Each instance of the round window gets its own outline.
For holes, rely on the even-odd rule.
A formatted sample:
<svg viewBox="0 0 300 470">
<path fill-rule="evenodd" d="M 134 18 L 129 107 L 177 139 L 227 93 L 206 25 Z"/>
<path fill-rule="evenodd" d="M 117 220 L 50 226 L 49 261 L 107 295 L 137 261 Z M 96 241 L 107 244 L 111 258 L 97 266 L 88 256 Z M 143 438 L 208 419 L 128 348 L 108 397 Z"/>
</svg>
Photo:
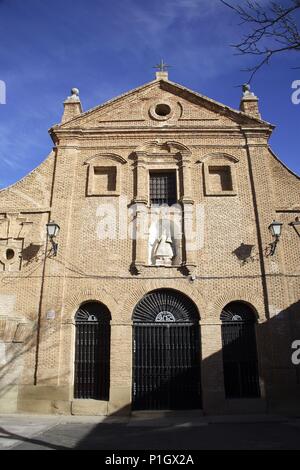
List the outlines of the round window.
<svg viewBox="0 0 300 470">
<path fill-rule="evenodd" d="M 13 259 L 15 255 L 15 253 L 13 249 L 7 249 L 6 252 L 6 259 L 9 260 Z"/>
<path fill-rule="evenodd" d="M 164 117 L 168 116 L 171 112 L 171 109 L 169 105 L 168 104 L 160 103 L 162 104 L 157 104 L 155 108 L 155 113 L 159 116 Z"/>
</svg>

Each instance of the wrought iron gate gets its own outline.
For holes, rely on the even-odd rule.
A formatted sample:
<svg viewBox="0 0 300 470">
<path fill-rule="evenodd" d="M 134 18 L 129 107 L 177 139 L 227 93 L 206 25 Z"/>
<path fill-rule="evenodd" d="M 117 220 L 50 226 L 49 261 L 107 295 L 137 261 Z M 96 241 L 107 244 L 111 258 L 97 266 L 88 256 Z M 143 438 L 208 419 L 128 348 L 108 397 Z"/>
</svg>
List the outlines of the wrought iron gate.
<svg viewBox="0 0 300 470">
<path fill-rule="evenodd" d="M 109 400 L 109 379 L 110 373 L 109 369 L 110 363 L 110 315 L 108 310 L 101 304 L 92 302 L 85 305 L 79 309 L 76 315 L 75 368 L 74 398 L 79 398 L 105 400 Z"/>
<path fill-rule="evenodd" d="M 154 292 L 145 296 L 135 309 L 134 318 L 138 321 L 134 322 L 133 347 L 133 409 L 138 410 L 146 409 L 151 410 L 194 409 L 201 408 L 200 357 L 200 344 L 199 325 L 196 319 L 195 307 L 188 303 L 185 296 L 176 294 L 171 291 L 166 290 Z"/>
<path fill-rule="evenodd" d="M 243 398 L 260 397 L 257 351 L 255 329 L 255 318 L 250 308 L 246 305 L 239 302 L 231 302 L 223 311 L 221 316 L 222 324 L 223 367 L 224 371 L 224 377 L 225 393 L 227 398 Z"/>
</svg>

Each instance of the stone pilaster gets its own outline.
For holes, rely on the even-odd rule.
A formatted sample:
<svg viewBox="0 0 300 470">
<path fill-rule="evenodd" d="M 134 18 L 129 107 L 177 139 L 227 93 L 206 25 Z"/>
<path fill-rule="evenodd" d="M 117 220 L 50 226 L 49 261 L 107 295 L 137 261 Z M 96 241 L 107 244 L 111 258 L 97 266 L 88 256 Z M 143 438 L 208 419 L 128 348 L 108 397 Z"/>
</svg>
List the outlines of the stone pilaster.
<svg viewBox="0 0 300 470">
<path fill-rule="evenodd" d="M 136 159 L 135 166 L 135 192 L 134 203 L 141 203 L 148 204 L 148 177 L 147 160 L 146 162 L 147 156 L 146 152 L 135 152 Z"/>
</svg>

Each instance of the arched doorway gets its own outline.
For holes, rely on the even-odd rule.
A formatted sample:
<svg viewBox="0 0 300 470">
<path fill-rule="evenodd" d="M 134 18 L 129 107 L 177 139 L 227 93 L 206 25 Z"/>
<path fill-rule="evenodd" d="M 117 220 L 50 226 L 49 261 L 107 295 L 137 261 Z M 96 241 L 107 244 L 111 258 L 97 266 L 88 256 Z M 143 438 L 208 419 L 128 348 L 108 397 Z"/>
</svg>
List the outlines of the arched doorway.
<svg viewBox="0 0 300 470">
<path fill-rule="evenodd" d="M 99 302 L 87 302 L 80 306 L 75 316 L 76 335 L 75 344 L 75 366 L 74 389 L 74 398 L 104 400 L 109 401 L 110 369 L 110 324 L 111 316 L 107 307 Z"/>
<path fill-rule="evenodd" d="M 221 329 L 222 335 L 223 364 L 225 392 L 226 398 L 254 398 L 260 396 L 257 349 L 255 329 L 256 317 L 252 307 L 247 304 L 242 302 L 235 301 L 226 305 L 221 314 L 222 325 Z"/>
<path fill-rule="evenodd" d="M 133 318 L 133 389 L 132 397 L 133 409 L 137 410 L 146 409 L 152 410 L 192 409 L 201 408 L 200 355 L 201 357 L 199 323 L 199 314 L 196 306 L 187 296 L 171 289 L 161 289 L 149 293 L 144 296 L 134 309 Z"/>
</svg>

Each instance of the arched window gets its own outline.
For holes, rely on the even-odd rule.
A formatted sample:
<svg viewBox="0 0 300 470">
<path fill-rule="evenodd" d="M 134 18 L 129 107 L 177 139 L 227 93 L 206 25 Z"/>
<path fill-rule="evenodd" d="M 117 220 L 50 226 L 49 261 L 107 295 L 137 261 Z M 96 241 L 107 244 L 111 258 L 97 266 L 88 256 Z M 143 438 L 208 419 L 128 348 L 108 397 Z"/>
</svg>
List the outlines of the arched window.
<svg viewBox="0 0 300 470">
<path fill-rule="evenodd" d="M 109 401 L 110 365 L 110 322 L 111 316 L 107 307 L 101 303 L 95 302 L 87 302 L 80 307 L 75 316 L 76 333 L 75 356 L 75 372 L 74 397 L 79 398 L 103 400 Z"/>
<path fill-rule="evenodd" d="M 252 308 L 248 305 L 242 302 L 230 302 L 223 310 L 221 315 L 222 325 L 222 340 L 223 358 L 224 380 L 226 398 L 245 398 L 260 397 L 258 366 L 255 327 L 256 318 Z"/>
</svg>

